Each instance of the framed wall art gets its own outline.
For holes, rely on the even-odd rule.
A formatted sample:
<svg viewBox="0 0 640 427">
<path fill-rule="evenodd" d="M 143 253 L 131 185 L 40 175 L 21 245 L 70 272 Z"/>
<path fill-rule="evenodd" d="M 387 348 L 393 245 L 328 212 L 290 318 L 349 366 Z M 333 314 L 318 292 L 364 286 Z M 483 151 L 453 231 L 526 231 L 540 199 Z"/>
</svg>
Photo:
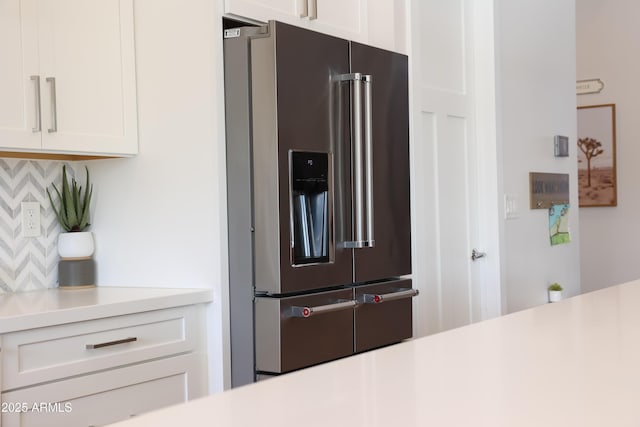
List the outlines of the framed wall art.
<svg viewBox="0 0 640 427">
<path fill-rule="evenodd" d="M 604 105 L 582 106 L 578 107 L 577 118 L 578 138 L 577 142 L 578 148 L 578 167 L 579 207 L 617 206 L 616 155 L 616 141 L 615 104 L 602 104 Z"/>
</svg>

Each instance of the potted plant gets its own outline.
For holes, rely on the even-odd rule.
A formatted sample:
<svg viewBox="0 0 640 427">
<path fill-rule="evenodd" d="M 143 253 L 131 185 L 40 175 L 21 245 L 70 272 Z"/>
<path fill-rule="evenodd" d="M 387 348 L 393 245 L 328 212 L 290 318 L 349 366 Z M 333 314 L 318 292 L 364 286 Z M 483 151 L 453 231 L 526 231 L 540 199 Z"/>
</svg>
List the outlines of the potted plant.
<svg viewBox="0 0 640 427">
<path fill-rule="evenodd" d="M 563 289 L 561 285 L 557 283 L 552 283 L 548 288 L 549 302 L 557 302 L 561 300 L 562 298 L 562 293 Z"/>
<path fill-rule="evenodd" d="M 67 259 L 79 259 L 91 257 L 94 251 L 94 245 L 92 233 L 86 230 L 89 225 L 89 212 L 93 189 L 93 185 L 90 182 L 88 169 L 85 165 L 86 175 L 86 181 L 84 190 L 73 177 L 70 183 L 67 178 L 66 165 L 63 164 L 61 190 L 52 183 L 53 189 L 57 197 L 57 203 L 55 203 L 51 192 L 47 188 L 47 193 L 53 209 L 59 223 L 65 232 L 59 234 L 58 241 L 58 252 L 61 257 Z"/>
</svg>

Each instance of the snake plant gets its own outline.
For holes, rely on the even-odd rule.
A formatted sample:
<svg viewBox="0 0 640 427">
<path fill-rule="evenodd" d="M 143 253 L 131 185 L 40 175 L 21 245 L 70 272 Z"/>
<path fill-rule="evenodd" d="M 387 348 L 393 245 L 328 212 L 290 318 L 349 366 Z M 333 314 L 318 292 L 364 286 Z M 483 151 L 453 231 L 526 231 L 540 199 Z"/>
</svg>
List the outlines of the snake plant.
<svg viewBox="0 0 640 427">
<path fill-rule="evenodd" d="M 55 184 L 51 184 L 57 196 L 58 208 L 54 202 L 51 192 L 47 188 L 47 194 L 57 218 L 62 228 L 68 232 L 78 232 L 82 231 L 89 226 L 89 209 L 93 190 L 93 186 L 89 181 L 89 172 L 86 166 L 86 182 L 84 192 L 82 186 L 79 186 L 74 177 L 71 179 L 71 183 L 67 180 L 66 165 L 63 165 L 61 190 L 58 189 Z"/>
</svg>

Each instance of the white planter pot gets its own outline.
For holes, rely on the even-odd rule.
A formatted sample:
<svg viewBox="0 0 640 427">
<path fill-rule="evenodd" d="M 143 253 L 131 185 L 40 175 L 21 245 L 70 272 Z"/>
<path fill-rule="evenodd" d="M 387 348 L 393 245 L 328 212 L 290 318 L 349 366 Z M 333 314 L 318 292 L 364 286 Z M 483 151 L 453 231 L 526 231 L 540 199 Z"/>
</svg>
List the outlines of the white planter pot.
<svg viewBox="0 0 640 427">
<path fill-rule="evenodd" d="M 61 258 L 71 259 L 86 258 L 91 257 L 94 252 L 94 242 L 92 232 L 68 232 L 59 234 L 58 241 L 58 252 Z"/>
<path fill-rule="evenodd" d="M 549 295 L 549 302 L 557 302 L 561 300 L 562 298 L 562 291 L 548 291 Z"/>
</svg>

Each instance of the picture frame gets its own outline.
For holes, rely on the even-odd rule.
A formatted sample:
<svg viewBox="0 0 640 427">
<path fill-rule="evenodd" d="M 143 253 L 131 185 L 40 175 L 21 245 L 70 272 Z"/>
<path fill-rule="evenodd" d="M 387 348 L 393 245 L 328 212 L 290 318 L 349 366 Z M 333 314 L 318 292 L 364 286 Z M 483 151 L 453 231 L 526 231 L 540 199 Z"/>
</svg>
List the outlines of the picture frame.
<svg viewBox="0 0 640 427">
<path fill-rule="evenodd" d="M 616 121 L 615 104 L 600 104 L 602 105 L 579 106 L 577 113 L 577 147 L 579 203 L 579 207 L 596 207 L 617 206 L 616 140 Z"/>
</svg>

